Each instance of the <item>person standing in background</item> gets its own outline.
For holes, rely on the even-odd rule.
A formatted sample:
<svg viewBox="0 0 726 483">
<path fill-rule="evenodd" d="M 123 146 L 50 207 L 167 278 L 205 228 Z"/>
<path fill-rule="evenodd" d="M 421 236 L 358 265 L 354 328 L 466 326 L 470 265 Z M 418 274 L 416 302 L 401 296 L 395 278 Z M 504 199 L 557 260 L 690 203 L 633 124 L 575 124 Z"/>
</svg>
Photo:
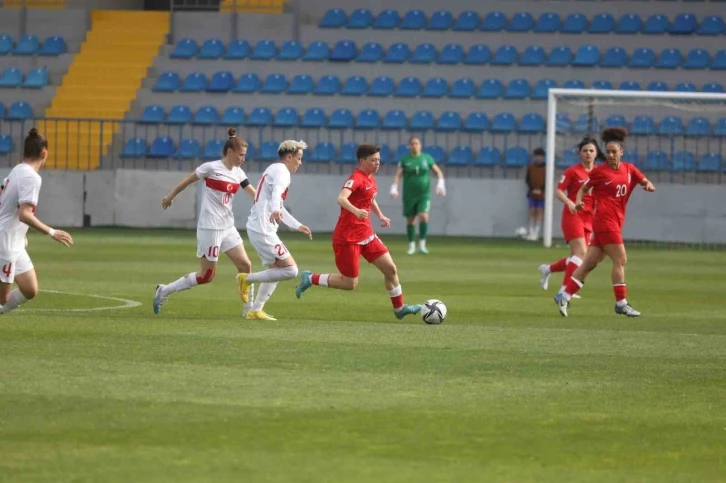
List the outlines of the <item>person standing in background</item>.
<svg viewBox="0 0 726 483">
<path fill-rule="evenodd" d="M 541 148 L 536 148 L 533 153 L 533 162 L 528 165 L 526 175 L 525 181 L 528 187 L 527 195 L 529 210 L 529 230 L 526 239 L 530 241 L 536 241 L 539 237 L 542 226 L 544 206 L 544 195 L 546 174 L 545 155 L 545 151 Z"/>
</svg>

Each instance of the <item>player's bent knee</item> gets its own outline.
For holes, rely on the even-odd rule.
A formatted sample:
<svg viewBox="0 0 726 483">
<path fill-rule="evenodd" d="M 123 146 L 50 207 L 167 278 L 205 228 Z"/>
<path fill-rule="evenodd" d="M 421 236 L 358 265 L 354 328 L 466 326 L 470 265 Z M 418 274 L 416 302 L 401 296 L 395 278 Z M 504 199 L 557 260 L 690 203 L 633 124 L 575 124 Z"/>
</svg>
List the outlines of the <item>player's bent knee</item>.
<svg viewBox="0 0 726 483">
<path fill-rule="evenodd" d="M 25 299 L 29 301 L 36 297 L 38 293 L 39 292 L 38 287 L 30 287 L 32 288 L 24 289 L 20 290 Z"/>
<path fill-rule="evenodd" d="M 281 269 L 283 274 L 289 279 L 292 279 L 297 277 L 299 272 L 297 265 L 292 265 L 290 266 L 284 267 Z"/>
<path fill-rule="evenodd" d="M 197 273 L 196 280 L 198 285 L 207 284 L 211 282 L 214 278 L 215 274 L 215 269 L 207 269 L 203 274 Z"/>
</svg>

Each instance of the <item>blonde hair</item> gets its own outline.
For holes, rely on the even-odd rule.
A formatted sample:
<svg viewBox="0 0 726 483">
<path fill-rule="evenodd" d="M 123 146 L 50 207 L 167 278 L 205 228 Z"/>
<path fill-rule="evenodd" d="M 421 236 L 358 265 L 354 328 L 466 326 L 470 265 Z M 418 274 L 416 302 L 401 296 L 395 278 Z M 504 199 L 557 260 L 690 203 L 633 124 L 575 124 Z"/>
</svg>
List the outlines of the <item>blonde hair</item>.
<svg viewBox="0 0 726 483">
<path fill-rule="evenodd" d="M 288 154 L 295 154 L 300 150 L 304 150 L 308 148 L 308 145 L 302 140 L 298 141 L 292 140 L 286 140 L 281 142 L 278 148 L 278 156 L 281 158 Z"/>
</svg>

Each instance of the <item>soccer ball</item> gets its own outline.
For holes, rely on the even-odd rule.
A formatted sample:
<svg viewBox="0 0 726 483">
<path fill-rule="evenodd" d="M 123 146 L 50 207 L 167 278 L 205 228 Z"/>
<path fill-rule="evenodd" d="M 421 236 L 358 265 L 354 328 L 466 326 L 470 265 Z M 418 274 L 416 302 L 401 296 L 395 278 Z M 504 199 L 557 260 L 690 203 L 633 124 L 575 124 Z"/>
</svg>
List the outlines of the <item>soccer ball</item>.
<svg viewBox="0 0 726 483">
<path fill-rule="evenodd" d="M 515 234 L 517 237 L 524 238 L 528 233 L 528 231 L 526 227 L 523 226 L 516 229 Z"/>
<path fill-rule="evenodd" d="M 424 302 L 421 312 L 422 318 L 425 323 L 434 325 L 437 324 L 441 324 L 444 320 L 447 314 L 447 308 L 442 301 L 435 299 L 431 299 Z"/>
</svg>

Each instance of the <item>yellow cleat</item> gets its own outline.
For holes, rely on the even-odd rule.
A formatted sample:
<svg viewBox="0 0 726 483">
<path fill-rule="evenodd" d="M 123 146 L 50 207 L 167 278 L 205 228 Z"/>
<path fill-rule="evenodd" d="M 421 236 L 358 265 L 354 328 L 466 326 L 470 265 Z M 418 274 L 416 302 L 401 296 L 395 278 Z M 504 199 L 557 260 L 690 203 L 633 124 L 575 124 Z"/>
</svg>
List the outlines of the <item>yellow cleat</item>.
<svg viewBox="0 0 726 483">
<path fill-rule="evenodd" d="M 261 310 L 259 311 L 252 311 L 248 312 L 245 318 L 248 320 L 259 320 L 276 321 L 277 319 L 268 314 Z"/>
<path fill-rule="evenodd" d="M 249 297 L 251 284 L 246 280 L 249 274 L 245 273 L 239 273 L 235 276 L 238 284 L 240 299 L 245 303 L 249 302 Z"/>
</svg>

